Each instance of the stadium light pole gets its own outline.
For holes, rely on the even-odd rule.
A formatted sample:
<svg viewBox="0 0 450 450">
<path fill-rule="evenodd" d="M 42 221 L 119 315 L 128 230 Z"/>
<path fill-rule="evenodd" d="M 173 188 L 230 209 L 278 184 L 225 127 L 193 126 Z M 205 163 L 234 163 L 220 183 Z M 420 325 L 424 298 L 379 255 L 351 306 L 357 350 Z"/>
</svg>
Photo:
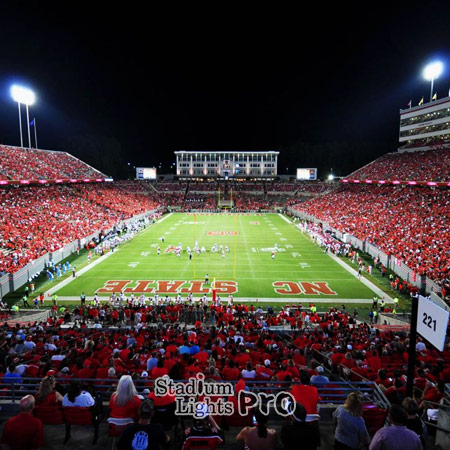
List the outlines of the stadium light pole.
<svg viewBox="0 0 450 450">
<path fill-rule="evenodd" d="M 430 102 L 432 101 L 433 93 L 434 80 L 438 78 L 441 74 L 443 70 L 443 66 L 442 62 L 438 61 L 431 63 L 426 66 L 423 71 L 423 76 L 426 80 L 431 81 L 430 96 Z"/>
<path fill-rule="evenodd" d="M 16 85 L 11 86 L 11 95 L 14 101 L 18 102 L 19 120 L 20 135 L 21 143 L 21 147 L 23 147 L 22 125 L 21 114 L 21 104 L 26 105 L 27 123 L 28 136 L 28 140 L 29 148 L 31 148 L 30 124 L 29 119 L 29 106 L 35 104 L 35 96 L 34 92 L 29 89 Z"/>
</svg>

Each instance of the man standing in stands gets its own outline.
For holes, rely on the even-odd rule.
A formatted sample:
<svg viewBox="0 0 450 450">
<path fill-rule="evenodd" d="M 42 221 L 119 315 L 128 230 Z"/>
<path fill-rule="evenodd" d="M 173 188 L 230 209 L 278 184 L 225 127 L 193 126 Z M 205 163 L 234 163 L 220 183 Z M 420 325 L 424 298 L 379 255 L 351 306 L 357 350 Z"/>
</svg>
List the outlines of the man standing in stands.
<svg viewBox="0 0 450 450">
<path fill-rule="evenodd" d="M 399 405 L 395 404 L 391 406 L 389 414 L 391 425 L 388 427 L 384 427 L 376 432 L 370 445 L 369 450 L 402 450 L 406 449 L 411 450 L 421 450 L 423 449 L 421 441 L 419 437 L 415 432 L 406 428 L 407 416 L 406 411 Z"/>
<path fill-rule="evenodd" d="M 31 395 L 27 395 L 21 399 L 19 404 L 20 408 L 20 413 L 16 416 L 9 419 L 4 426 L 3 432 L 0 443 L 7 446 L 12 450 L 27 449 L 38 449 L 44 445 L 43 429 L 42 422 L 33 416 L 32 413 L 35 403 L 34 397 Z"/>
</svg>

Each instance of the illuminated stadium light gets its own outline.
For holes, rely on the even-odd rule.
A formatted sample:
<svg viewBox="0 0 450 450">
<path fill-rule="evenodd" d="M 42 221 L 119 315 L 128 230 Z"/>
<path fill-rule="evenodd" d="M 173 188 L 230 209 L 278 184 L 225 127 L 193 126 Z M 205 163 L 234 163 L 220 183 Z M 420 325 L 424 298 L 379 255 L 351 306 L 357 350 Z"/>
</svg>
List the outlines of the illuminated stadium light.
<svg viewBox="0 0 450 450">
<path fill-rule="evenodd" d="M 368 179 L 364 181 L 366 182 L 364 183 L 371 184 L 372 182 L 372 180 Z"/>
<path fill-rule="evenodd" d="M 333 181 L 334 179 L 334 175 L 332 174 L 331 173 L 328 177 L 329 182 L 330 181 Z"/>
<path fill-rule="evenodd" d="M 26 106 L 27 121 L 28 137 L 28 147 L 31 148 L 30 125 L 29 115 L 29 111 L 28 107 L 34 104 L 36 99 L 34 92 L 27 88 L 21 87 L 23 86 L 13 85 L 11 88 L 11 95 L 14 101 L 18 103 L 19 119 L 20 136 L 21 142 L 21 147 L 23 148 L 22 122 L 21 117 L 21 109 L 20 105 L 23 104 Z"/>
<path fill-rule="evenodd" d="M 415 185 L 418 183 L 415 181 L 410 181 L 409 180 L 408 185 Z"/>
<path fill-rule="evenodd" d="M 435 182 L 427 182 L 426 184 L 429 186 L 435 186 L 438 184 Z"/>
<path fill-rule="evenodd" d="M 384 180 L 379 180 L 378 183 L 380 184 L 384 184 L 387 182 Z"/>
<path fill-rule="evenodd" d="M 34 92 L 29 89 L 17 85 L 13 85 L 11 88 L 11 95 L 14 101 L 18 103 L 24 104 L 30 106 L 34 104 L 36 99 L 35 96 Z"/>
<path fill-rule="evenodd" d="M 396 180 L 395 180 L 391 182 L 393 183 L 392 184 L 396 185 L 400 184 L 400 181 Z"/>
<path fill-rule="evenodd" d="M 431 63 L 426 66 L 423 71 L 423 76 L 427 81 L 431 81 L 430 96 L 430 102 L 432 101 L 434 80 L 436 79 L 442 74 L 443 70 L 443 66 L 442 62 L 438 61 Z"/>
</svg>

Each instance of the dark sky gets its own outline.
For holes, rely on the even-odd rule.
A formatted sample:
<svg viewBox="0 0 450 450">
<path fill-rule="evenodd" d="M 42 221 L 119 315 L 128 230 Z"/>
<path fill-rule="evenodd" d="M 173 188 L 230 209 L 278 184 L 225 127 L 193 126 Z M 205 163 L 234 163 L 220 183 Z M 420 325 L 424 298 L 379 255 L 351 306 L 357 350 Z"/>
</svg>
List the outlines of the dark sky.
<svg viewBox="0 0 450 450">
<path fill-rule="evenodd" d="M 414 104 L 429 93 L 429 83 L 421 78 L 422 67 L 435 57 L 441 58 L 448 68 L 435 85 L 439 97 L 447 96 L 450 83 L 450 9 L 446 2 L 377 2 L 376 7 L 367 2 L 341 2 L 333 8 L 323 1 L 306 10 L 299 2 L 293 9 L 263 9 L 262 3 L 244 9 L 245 1 L 235 5 L 211 2 L 202 7 L 167 5 L 167 9 L 156 9 L 151 2 L 77 2 L 72 8 L 61 2 L 5 1 L 0 7 L 0 143 L 19 145 L 17 105 L 10 98 L 9 89 L 12 82 L 20 82 L 35 90 L 39 101 L 29 111 L 37 119 L 39 148 L 67 150 L 91 162 L 104 164 L 90 154 L 93 143 L 105 154 L 114 154 L 114 161 L 121 165 L 152 166 L 162 163 L 162 172 L 167 172 L 175 150 L 280 150 L 280 164 L 294 174 L 294 168 L 313 165 L 316 150 L 320 149 L 315 167 L 331 166 L 342 176 L 381 153 L 397 149 L 399 112 L 412 99 Z M 345 159 L 345 152 L 354 152 L 357 156 Z"/>
</svg>

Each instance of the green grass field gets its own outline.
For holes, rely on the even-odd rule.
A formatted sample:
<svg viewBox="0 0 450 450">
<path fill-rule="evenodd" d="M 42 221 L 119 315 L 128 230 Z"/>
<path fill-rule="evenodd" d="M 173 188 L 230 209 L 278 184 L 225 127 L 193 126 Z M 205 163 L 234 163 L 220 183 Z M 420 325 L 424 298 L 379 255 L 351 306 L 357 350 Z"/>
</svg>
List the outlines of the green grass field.
<svg viewBox="0 0 450 450">
<path fill-rule="evenodd" d="M 122 289 L 127 293 L 151 295 L 157 292 L 161 295 L 168 293 L 172 298 L 179 291 L 185 297 L 191 290 L 196 297 L 206 293 L 210 297 L 213 280 L 218 294 L 226 298 L 230 292 L 235 298 L 296 299 L 330 299 L 330 303 L 356 299 L 371 299 L 374 293 L 340 266 L 292 224 L 277 214 L 253 215 L 233 214 L 195 215 L 174 213 L 146 229 L 106 258 L 57 292 L 61 298 L 78 298 L 83 290 L 88 297 L 95 294 L 107 296 Z M 187 246 L 194 247 L 195 240 L 208 251 L 196 255 L 190 260 L 186 250 Z M 224 258 L 220 252 L 212 253 L 210 248 L 215 244 L 229 247 L 229 251 Z M 184 248 L 179 258 L 171 249 L 181 243 Z M 277 244 L 279 250 L 272 260 L 272 248 Z M 204 284 L 205 274 L 209 275 L 210 284 Z M 158 245 L 162 252 L 157 255 Z M 161 242 L 163 235 L 165 242 Z"/>
</svg>

